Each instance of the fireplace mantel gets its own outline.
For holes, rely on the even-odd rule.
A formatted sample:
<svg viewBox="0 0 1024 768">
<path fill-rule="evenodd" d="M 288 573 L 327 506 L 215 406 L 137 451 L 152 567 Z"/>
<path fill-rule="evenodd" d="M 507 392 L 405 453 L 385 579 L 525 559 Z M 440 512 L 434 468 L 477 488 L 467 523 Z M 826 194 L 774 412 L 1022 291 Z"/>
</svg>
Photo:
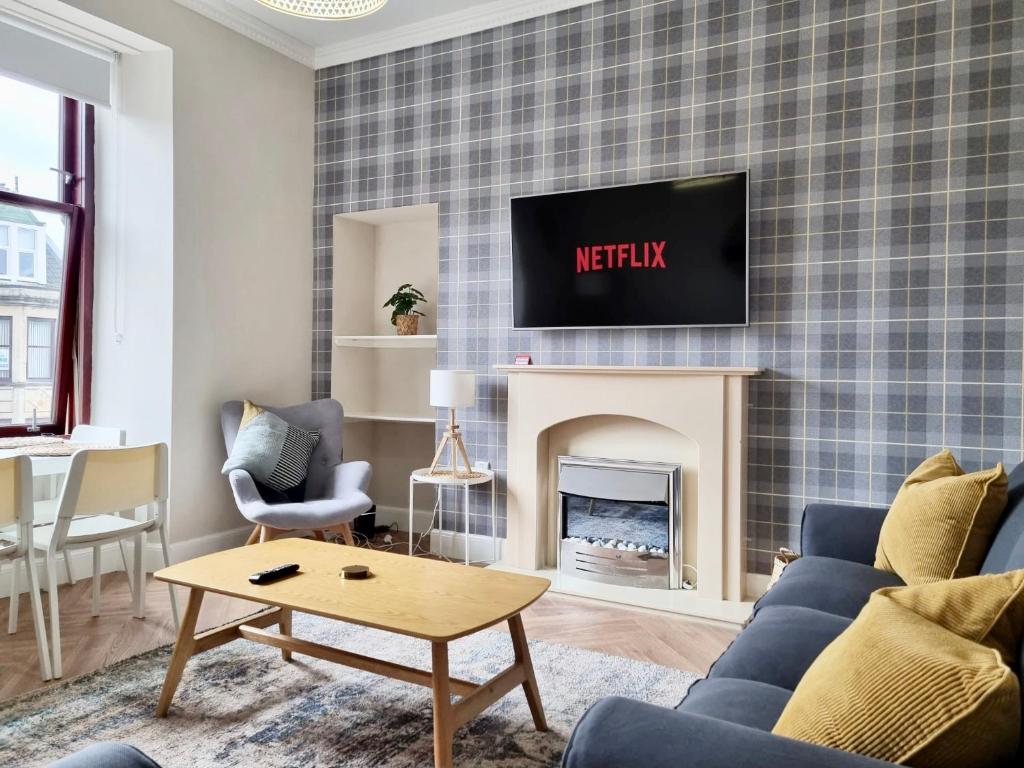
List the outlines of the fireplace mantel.
<svg viewBox="0 0 1024 768">
<path fill-rule="evenodd" d="M 749 378 L 762 372 L 759 368 L 729 367 L 498 365 L 495 371 L 508 377 L 507 535 L 502 567 L 551 575 L 554 590 L 740 622 L 749 614 L 745 581 L 745 510 L 747 394 Z M 554 499 L 547 439 L 553 428 L 592 417 L 633 419 L 667 428 L 696 446 L 691 468 L 697 483 L 691 513 L 696 515 L 696 549 L 697 587 L 695 591 L 647 589 L 586 583 L 552 574 L 553 507 Z"/>
<path fill-rule="evenodd" d="M 762 369 L 747 367 L 690 367 L 668 366 L 600 366 L 571 365 L 495 365 L 495 369 L 505 375 L 531 373 L 588 374 L 645 375 L 726 376 L 756 376 L 762 373 Z"/>
</svg>

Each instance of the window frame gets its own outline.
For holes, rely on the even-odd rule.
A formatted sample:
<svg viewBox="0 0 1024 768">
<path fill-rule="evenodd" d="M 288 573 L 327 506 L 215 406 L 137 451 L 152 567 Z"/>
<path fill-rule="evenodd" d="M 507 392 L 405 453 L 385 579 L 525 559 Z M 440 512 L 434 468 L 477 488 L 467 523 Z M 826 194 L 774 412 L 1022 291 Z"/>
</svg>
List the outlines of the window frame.
<svg viewBox="0 0 1024 768">
<path fill-rule="evenodd" d="M 94 110 L 92 106 L 67 97 L 61 97 L 59 150 L 62 172 L 59 200 L 44 199 L 0 189 L 0 202 L 62 214 L 67 217 L 66 255 L 61 288 L 61 300 L 55 324 L 54 363 L 51 421 L 37 424 L 40 432 L 66 434 L 77 421 L 87 422 L 91 406 L 93 266 L 94 244 Z M 74 356 L 77 342 L 81 381 L 80 412 L 76 415 L 74 397 Z M 0 437 L 28 435 L 30 424 L 0 425 Z M 17 252 L 16 243 L 8 243 L 8 259 Z"/>
</svg>

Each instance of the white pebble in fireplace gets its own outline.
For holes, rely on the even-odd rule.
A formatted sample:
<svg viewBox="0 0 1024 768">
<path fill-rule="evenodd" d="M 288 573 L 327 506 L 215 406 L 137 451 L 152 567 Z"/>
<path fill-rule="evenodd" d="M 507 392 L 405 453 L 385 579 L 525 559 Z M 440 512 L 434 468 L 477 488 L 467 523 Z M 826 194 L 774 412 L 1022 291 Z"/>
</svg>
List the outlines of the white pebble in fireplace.
<svg viewBox="0 0 1024 768">
<path fill-rule="evenodd" d="M 587 457 L 558 456 L 558 484 L 561 540 L 557 552 L 559 569 L 563 574 L 610 584 L 650 588 L 675 589 L 683 585 L 681 505 L 681 465 L 668 463 L 613 460 Z"/>
</svg>

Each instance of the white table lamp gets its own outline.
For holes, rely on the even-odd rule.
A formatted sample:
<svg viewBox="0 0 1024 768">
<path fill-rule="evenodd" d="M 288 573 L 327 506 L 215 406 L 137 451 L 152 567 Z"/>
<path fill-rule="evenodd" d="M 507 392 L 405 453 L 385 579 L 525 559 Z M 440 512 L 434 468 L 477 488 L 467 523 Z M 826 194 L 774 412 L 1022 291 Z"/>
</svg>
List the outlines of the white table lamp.
<svg viewBox="0 0 1024 768">
<path fill-rule="evenodd" d="M 451 461 L 451 473 L 457 477 L 468 477 L 473 475 L 469 458 L 456 419 L 456 407 L 471 407 L 475 401 L 475 375 L 473 371 L 465 370 L 430 370 L 430 404 L 435 407 L 449 408 L 449 421 L 430 467 L 430 474 L 438 474 L 437 466 L 447 445 L 450 449 Z M 460 472 L 456 463 L 460 456 L 465 466 L 465 472 Z"/>
</svg>

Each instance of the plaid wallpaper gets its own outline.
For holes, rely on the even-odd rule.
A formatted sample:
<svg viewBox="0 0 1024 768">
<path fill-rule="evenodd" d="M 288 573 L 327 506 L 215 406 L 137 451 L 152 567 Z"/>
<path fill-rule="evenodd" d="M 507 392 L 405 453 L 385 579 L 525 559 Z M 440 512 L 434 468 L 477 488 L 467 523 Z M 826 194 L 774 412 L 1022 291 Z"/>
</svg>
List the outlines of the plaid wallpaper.
<svg viewBox="0 0 1024 768">
<path fill-rule="evenodd" d="M 338 212 L 437 202 L 440 210 L 439 366 L 474 368 L 480 375 L 478 405 L 460 416 L 473 454 L 505 468 L 505 383 L 491 368 L 527 351 L 537 364 L 760 365 L 767 373 L 752 383 L 749 422 L 749 566 L 762 574 L 778 546 L 796 546 L 801 509 L 808 501 L 833 500 L 886 505 L 909 469 L 940 446 L 950 446 L 967 468 L 1021 461 L 1024 245 L 1024 4 L 1010 0 L 608 0 L 572 10 L 317 72 L 313 396 L 330 395 L 331 217 Z M 744 329 L 603 330 L 518 332 L 510 329 L 509 196 L 747 169 L 751 169 L 751 325 Z M 486 495 L 476 501 L 470 531 L 487 532 Z"/>
</svg>

